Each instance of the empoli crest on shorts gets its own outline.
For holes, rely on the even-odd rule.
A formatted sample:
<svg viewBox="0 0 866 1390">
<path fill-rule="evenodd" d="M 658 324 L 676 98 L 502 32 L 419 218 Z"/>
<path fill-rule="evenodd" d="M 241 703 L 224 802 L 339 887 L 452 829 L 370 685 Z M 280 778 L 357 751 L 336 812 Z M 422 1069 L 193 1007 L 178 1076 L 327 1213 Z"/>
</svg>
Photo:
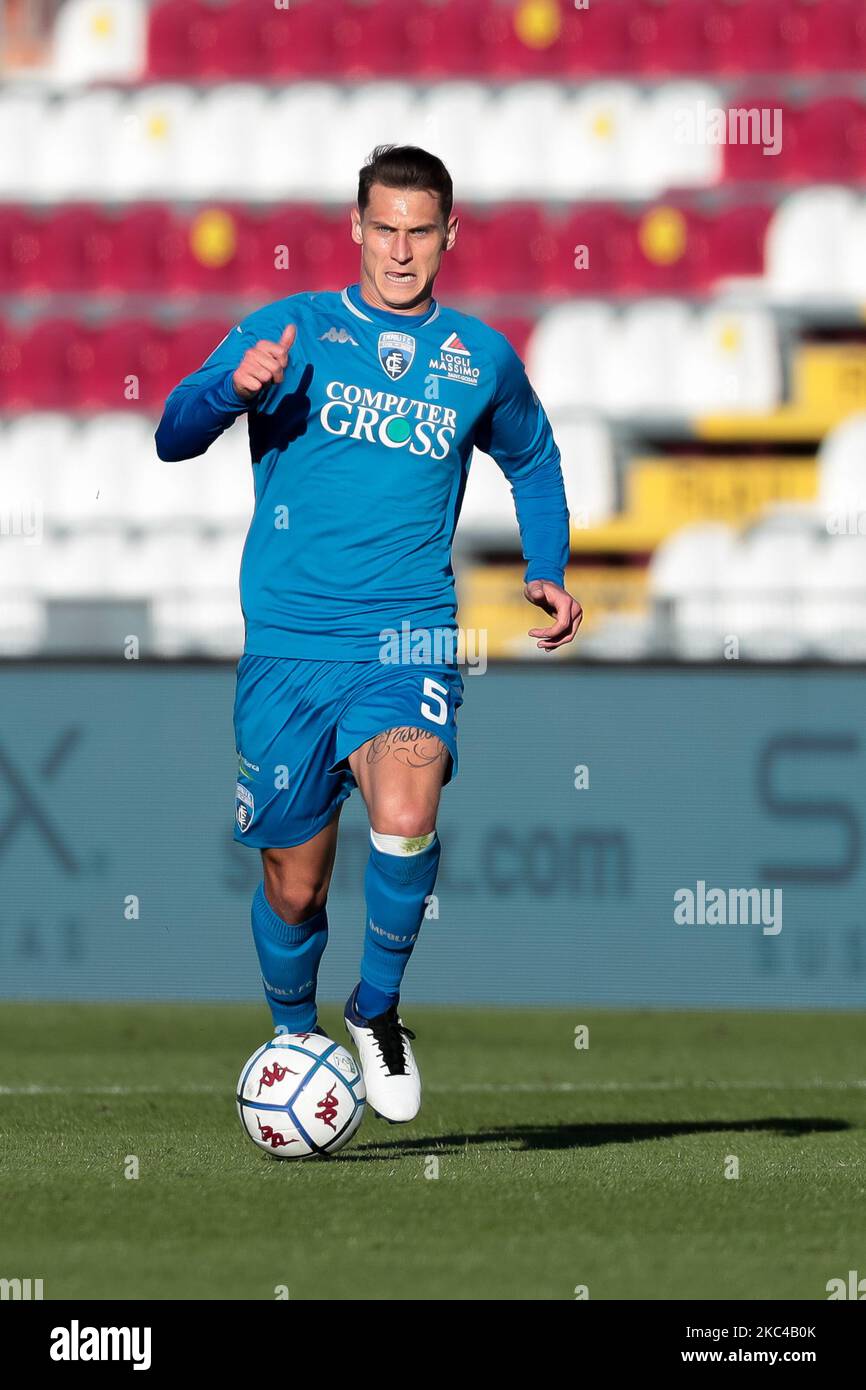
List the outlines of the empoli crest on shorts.
<svg viewBox="0 0 866 1390">
<path fill-rule="evenodd" d="M 254 797 L 249 789 L 238 781 L 236 800 L 236 821 L 241 833 L 245 833 L 252 823 L 255 812 Z"/>
<path fill-rule="evenodd" d="M 379 334 L 378 345 L 378 353 L 381 364 L 390 378 L 396 380 L 402 377 L 409 370 L 415 355 L 415 338 L 400 331 L 385 331 Z"/>
</svg>

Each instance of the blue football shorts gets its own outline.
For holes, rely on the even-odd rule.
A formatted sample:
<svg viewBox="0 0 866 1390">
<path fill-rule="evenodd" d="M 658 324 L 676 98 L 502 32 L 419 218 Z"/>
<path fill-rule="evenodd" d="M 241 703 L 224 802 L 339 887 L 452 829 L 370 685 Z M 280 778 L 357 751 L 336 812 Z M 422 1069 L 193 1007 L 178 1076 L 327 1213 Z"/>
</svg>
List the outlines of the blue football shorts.
<svg viewBox="0 0 866 1390">
<path fill-rule="evenodd" d="M 338 808 L 357 785 L 346 758 L 372 737 L 396 727 L 422 727 L 438 736 L 451 754 L 445 784 L 456 775 L 458 762 L 456 712 L 463 701 L 463 679 L 457 667 L 269 657 L 245 654 L 238 663 L 234 723 L 238 765 L 234 839 L 255 848 L 288 847 L 306 842 L 330 822 Z"/>
</svg>

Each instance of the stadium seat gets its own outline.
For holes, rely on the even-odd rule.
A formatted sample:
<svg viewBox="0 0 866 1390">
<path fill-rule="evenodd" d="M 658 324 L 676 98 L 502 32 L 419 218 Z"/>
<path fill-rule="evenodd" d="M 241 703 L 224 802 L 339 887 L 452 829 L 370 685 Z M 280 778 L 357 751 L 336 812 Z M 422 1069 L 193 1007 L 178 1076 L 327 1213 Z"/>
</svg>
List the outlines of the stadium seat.
<svg viewBox="0 0 866 1390">
<path fill-rule="evenodd" d="M 48 290 L 55 271 L 49 248 L 50 224 L 44 216 L 28 208 L 12 204 L 0 208 L 0 283 L 4 293 L 42 293 Z"/>
<path fill-rule="evenodd" d="M 111 197 L 118 199 L 145 197 L 169 198 L 186 196 L 184 170 L 187 162 L 184 147 L 196 105 L 202 100 L 189 87 L 179 84 L 155 84 L 132 92 L 124 101 L 119 120 L 110 132 L 105 173 L 106 185 Z"/>
<path fill-rule="evenodd" d="M 819 659 L 835 662 L 866 661 L 866 534 L 829 536 L 816 550 L 802 576 L 801 606 L 803 626 L 813 652 Z"/>
<path fill-rule="evenodd" d="M 850 189 L 834 187 L 804 190 L 793 194 L 780 205 L 770 223 L 766 240 L 766 270 L 767 288 L 775 298 L 790 300 L 811 296 L 837 296 L 844 291 L 844 257 L 849 226 L 859 207 L 857 196 Z"/>
<path fill-rule="evenodd" d="M 719 601 L 719 587 L 722 576 L 730 570 L 737 537 L 732 529 L 720 523 L 704 523 L 682 528 L 655 550 L 649 566 L 649 587 L 654 609 L 654 622 L 658 646 L 685 660 L 717 660 L 723 656 L 724 620 Z"/>
<path fill-rule="evenodd" d="M 324 82 L 300 82 L 272 95 L 267 108 L 267 117 L 248 156 L 251 169 L 250 188 L 260 198 L 274 200 L 347 197 L 346 184 L 338 185 L 330 167 L 331 142 L 338 142 L 346 122 L 345 97 L 336 87 Z"/>
<path fill-rule="evenodd" d="M 862 23 L 866 16 L 858 0 L 791 0 L 780 25 L 781 61 L 786 71 L 793 73 L 820 74 L 849 71 L 857 67 L 862 41 Z"/>
<path fill-rule="evenodd" d="M 818 503 L 830 534 L 859 533 L 858 518 L 863 517 L 862 526 L 866 526 L 866 412 L 850 417 L 828 434 L 821 444 L 818 453 Z"/>
<path fill-rule="evenodd" d="M 496 199 L 543 198 L 554 181 L 553 155 L 557 148 L 548 135 L 559 128 L 566 102 L 558 87 L 546 82 L 517 82 L 506 87 L 494 99 L 487 102 L 474 137 L 479 147 L 479 159 L 472 188 L 474 197 Z"/>
<path fill-rule="evenodd" d="M 322 5 L 319 0 L 294 0 L 287 8 L 278 9 L 273 5 L 255 6 L 250 16 L 250 23 L 255 26 L 255 38 L 258 60 L 255 72 L 246 75 L 274 81 L 290 78 L 301 80 L 327 75 L 333 68 L 333 39 L 331 31 L 332 7 Z"/>
<path fill-rule="evenodd" d="M 58 11 L 54 25 L 51 76 L 58 83 L 92 82 L 99 80 L 130 81 L 140 76 L 145 67 L 148 8 L 141 0 L 67 0 Z"/>
<path fill-rule="evenodd" d="M 420 95 L 416 117 L 420 134 L 428 147 L 434 148 L 449 168 L 456 188 L 466 190 L 475 188 L 484 156 L 475 135 L 481 128 L 489 98 L 487 90 L 480 82 L 450 82 L 434 85 Z M 473 138 L 467 138 L 467 132 L 472 132 Z"/>
<path fill-rule="evenodd" d="M 416 0 L 408 9 L 405 34 L 408 47 L 402 71 L 408 70 L 423 81 L 438 81 L 476 75 L 479 69 L 479 54 L 481 50 L 480 18 L 483 0 L 436 0 Z"/>
<path fill-rule="evenodd" d="M 704 39 L 708 70 L 723 76 L 757 73 L 765 74 L 779 71 L 783 68 L 785 57 L 782 34 L 782 25 L 789 6 L 789 0 L 711 0 L 704 24 Z"/>
<path fill-rule="evenodd" d="M 124 129 L 126 98 L 119 92 L 107 88 L 67 93 L 58 101 L 48 103 L 38 118 L 32 159 L 27 174 L 28 197 L 35 202 L 55 202 L 63 199 L 118 196 L 108 182 L 111 150 Z"/>
<path fill-rule="evenodd" d="M 796 179 L 802 137 L 801 124 L 804 113 L 779 95 L 768 100 L 765 93 L 751 91 L 720 103 L 725 112 L 725 144 L 721 147 L 723 170 L 722 177 L 726 183 L 753 183 L 760 186 Z"/>
<path fill-rule="evenodd" d="M 557 71 L 557 49 L 562 26 L 561 8 L 557 0 L 520 0 L 508 4 L 489 0 L 482 8 L 479 22 L 480 42 L 478 67 L 490 81 L 506 82 L 533 77 L 549 77 Z"/>
<path fill-rule="evenodd" d="M 549 195 L 562 198 L 606 195 L 627 188 L 636 129 L 643 115 L 643 102 L 636 88 L 625 82 L 597 82 L 575 92 L 563 105 L 560 125 L 544 135 L 550 139 L 552 178 Z"/>
<path fill-rule="evenodd" d="M 699 0 L 669 0 L 662 5 L 656 0 L 632 0 L 628 22 L 630 58 L 629 69 L 636 74 L 661 75 L 700 73 L 707 70 L 704 37 L 705 5 Z"/>
<path fill-rule="evenodd" d="M 676 404 L 686 413 L 735 412 L 767 413 L 779 405 L 782 395 L 782 372 L 776 325 L 772 315 L 760 309 L 739 310 L 716 306 L 698 312 L 686 339 L 681 343 L 674 384 Z"/>
<path fill-rule="evenodd" d="M 599 418 L 561 419 L 554 417 L 551 423 L 560 452 L 564 486 L 572 527 L 580 529 L 603 524 L 615 514 L 617 501 L 616 467 L 612 439 L 608 428 Z"/>
<path fill-rule="evenodd" d="M 613 311 L 607 304 L 564 304 L 549 310 L 539 321 L 530 339 L 527 350 L 527 370 L 537 392 L 549 412 L 581 408 L 589 410 L 597 409 L 602 395 L 602 363 L 615 320 Z"/>
<path fill-rule="evenodd" d="M 406 82 L 383 82 L 366 84 L 348 89 L 343 116 L 327 135 L 327 143 L 322 152 L 328 160 L 327 169 L 321 172 L 319 185 L 322 195 L 345 202 L 354 197 L 357 187 L 359 169 L 375 146 L 382 143 L 413 143 L 417 125 L 414 89 Z"/>
<path fill-rule="evenodd" d="M 802 182 L 859 182 L 866 172 L 866 105 L 851 98 L 839 97 L 808 105 L 800 115 L 798 122 L 798 136 L 790 173 Z"/>
<path fill-rule="evenodd" d="M 702 138 L 706 111 L 724 104 L 717 89 L 708 83 L 690 81 L 666 83 L 644 97 L 637 119 L 633 120 L 622 168 L 623 185 L 633 192 L 655 197 L 670 189 L 710 187 L 721 181 L 723 168 L 721 148 Z"/>
<path fill-rule="evenodd" d="M 763 276 L 765 271 L 765 240 L 774 209 L 768 204 L 744 203 L 720 210 L 713 217 L 709 234 L 709 262 L 706 268 L 706 284 L 718 286 L 728 279 L 744 277 L 757 278 Z"/>
<path fill-rule="evenodd" d="M 786 514 L 777 508 L 777 514 L 768 525 L 758 524 L 740 538 L 719 580 L 719 609 L 724 632 L 738 638 L 740 656 L 750 659 L 773 661 L 790 661 L 800 659 L 808 653 L 810 641 L 802 621 L 802 578 L 813 563 L 820 543 L 807 508 L 800 523 L 797 512 L 790 510 L 792 525 L 784 524 Z"/>
<path fill-rule="evenodd" d="M 578 10 L 573 6 L 568 6 L 562 20 L 562 27 L 556 50 L 559 70 L 562 76 L 583 79 L 594 79 L 600 76 L 620 76 L 630 71 L 631 47 L 629 30 L 630 0 L 608 0 L 605 4 Z"/>
<path fill-rule="evenodd" d="M 162 79 L 175 79 L 185 76 L 209 80 L 256 75 L 260 53 L 257 27 L 253 21 L 252 7 L 244 0 L 229 0 L 219 7 L 200 0 L 164 0 L 153 8 L 149 26 L 147 52 L 147 68 L 150 75 Z"/>
<path fill-rule="evenodd" d="M 400 0 L 328 0 L 331 42 L 329 70 L 354 81 L 388 77 L 405 77 L 407 72 L 406 53 L 408 45 L 407 20 L 411 7 Z"/>
<path fill-rule="evenodd" d="M 613 322 L 599 350 L 599 406 L 614 416 L 675 414 L 680 405 L 673 393 L 679 356 L 692 331 L 692 313 L 683 302 L 663 299 L 636 304 L 625 309 Z"/>
<path fill-rule="evenodd" d="M 178 165 L 177 181 L 186 199 L 222 197 L 238 199 L 258 194 L 258 183 L 252 172 L 255 166 L 249 148 L 271 117 L 270 104 L 265 88 L 252 83 L 223 83 L 204 93 L 192 106 L 187 114 L 177 152 Z"/>
</svg>

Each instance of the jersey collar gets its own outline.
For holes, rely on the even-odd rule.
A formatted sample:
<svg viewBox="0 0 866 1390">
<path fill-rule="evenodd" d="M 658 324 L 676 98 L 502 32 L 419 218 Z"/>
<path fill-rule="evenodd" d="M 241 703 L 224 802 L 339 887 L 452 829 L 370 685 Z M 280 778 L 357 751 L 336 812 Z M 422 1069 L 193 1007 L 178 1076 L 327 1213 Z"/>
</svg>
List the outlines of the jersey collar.
<svg viewBox="0 0 866 1390">
<path fill-rule="evenodd" d="M 396 328 L 418 328 L 434 321 L 439 316 L 439 304 L 434 298 L 427 312 L 423 315 L 399 314 L 377 308 L 371 305 L 361 296 L 359 284 L 355 283 L 343 289 L 340 295 L 345 307 L 357 317 L 370 322 L 387 324 Z"/>
</svg>

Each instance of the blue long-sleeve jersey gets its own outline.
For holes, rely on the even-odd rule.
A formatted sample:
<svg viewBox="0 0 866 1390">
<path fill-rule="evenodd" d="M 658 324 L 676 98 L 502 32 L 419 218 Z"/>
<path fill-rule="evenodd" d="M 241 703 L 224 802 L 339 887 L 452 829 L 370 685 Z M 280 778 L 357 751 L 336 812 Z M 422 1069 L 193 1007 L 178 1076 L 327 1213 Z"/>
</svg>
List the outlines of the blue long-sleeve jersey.
<svg viewBox="0 0 866 1390">
<path fill-rule="evenodd" d="M 549 423 L 515 352 L 504 337 L 479 320 L 433 302 L 423 315 L 394 314 L 368 305 L 356 284 L 341 292 L 294 294 L 253 312 L 232 329 L 200 368 L 172 390 L 156 433 L 157 454 L 165 461 L 198 457 L 241 414 L 247 413 L 256 500 L 241 565 L 241 600 L 246 626 L 245 652 L 254 655 L 350 660 L 377 659 L 389 633 L 456 633 L 456 600 L 451 549 L 474 446 L 493 456 L 512 486 L 528 580 L 547 579 L 562 584 L 568 557 L 568 515 L 558 452 Z M 262 338 L 277 342 L 289 322 L 298 328 L 283 381 L 264 388 L 252 403 L 235 392 L 231 379 L 245 351 Z"/>
</svg>

